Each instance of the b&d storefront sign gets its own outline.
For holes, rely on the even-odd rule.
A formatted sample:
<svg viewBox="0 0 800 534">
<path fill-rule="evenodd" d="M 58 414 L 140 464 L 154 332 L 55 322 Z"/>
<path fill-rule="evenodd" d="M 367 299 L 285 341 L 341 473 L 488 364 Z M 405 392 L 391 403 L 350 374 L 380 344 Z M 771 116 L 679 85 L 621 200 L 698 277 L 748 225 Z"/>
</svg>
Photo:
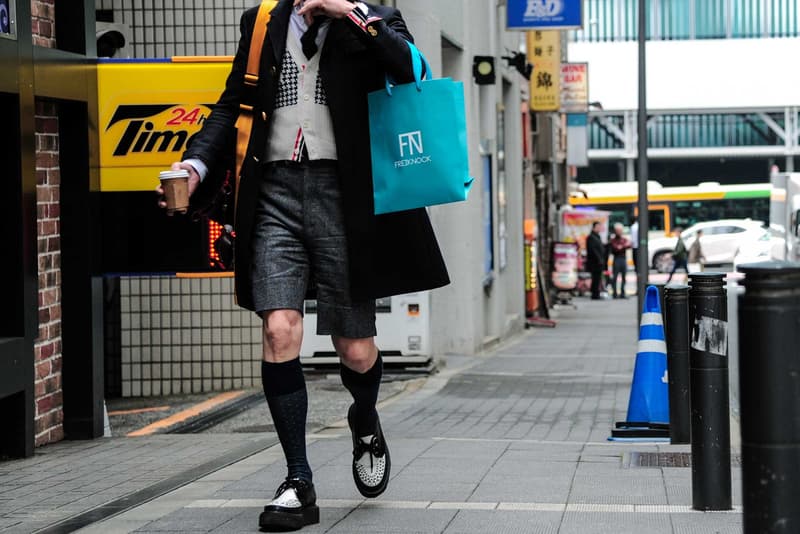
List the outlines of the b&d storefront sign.
<svg viewBox="0 0 800 534">
<path fill-rule="evenodd" d="M 567 29 L 580 28 L 582 24 L 582 6 L 583 0 L 507 0 L 507 28 L 523 30 L 550 29 Z"/>
</svg>

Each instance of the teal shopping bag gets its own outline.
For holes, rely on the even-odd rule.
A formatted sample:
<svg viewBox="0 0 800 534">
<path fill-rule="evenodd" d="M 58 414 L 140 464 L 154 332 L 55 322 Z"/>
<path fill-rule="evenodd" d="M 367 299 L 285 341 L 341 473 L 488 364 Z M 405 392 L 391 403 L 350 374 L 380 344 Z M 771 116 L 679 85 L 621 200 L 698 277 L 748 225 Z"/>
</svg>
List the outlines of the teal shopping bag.
<svg viewBox="0 0 800 534">
<path fill-rule="evenodd" d="M 370 133 L 375 215 L 465 200 L 472 184 L 468 168 L 467 139 L 463 84 L 447 78 L 421 80 L 423 62 L 426 68 L 426 79 L 431 77 L 430 65 L 413 44 L 408 43 L 411 52 L 415 82 L 407 84 L 391 86 L 388 81 L 386 89 L 373 92 L 368 95 Z"/>
</svg>

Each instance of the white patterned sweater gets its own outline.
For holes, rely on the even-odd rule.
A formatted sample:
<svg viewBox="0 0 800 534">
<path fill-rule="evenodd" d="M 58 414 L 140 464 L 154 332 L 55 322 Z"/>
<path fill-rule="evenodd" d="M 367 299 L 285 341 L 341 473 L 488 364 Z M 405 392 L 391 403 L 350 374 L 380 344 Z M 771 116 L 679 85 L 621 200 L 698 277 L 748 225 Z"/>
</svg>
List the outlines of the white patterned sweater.
<svg viewBox="0 0 800 534">
<path fill-rule="evenodd" d="M 287 41 L 282 63 L 280 79 L 271 121 L 271 130 L 267 143 L 267 161 L 289 160 L 294 161 L 327 159 L 336 161 L 337 155 L 333 127 L 326 96 L 319 71 L 319 64 L 324 45 L 324 39 L 316 54 L 310 60 L 306 59 L 297 36 L 287 31 Z M 308 155 L 304 156 L 304 147 Z"/>
</svg>

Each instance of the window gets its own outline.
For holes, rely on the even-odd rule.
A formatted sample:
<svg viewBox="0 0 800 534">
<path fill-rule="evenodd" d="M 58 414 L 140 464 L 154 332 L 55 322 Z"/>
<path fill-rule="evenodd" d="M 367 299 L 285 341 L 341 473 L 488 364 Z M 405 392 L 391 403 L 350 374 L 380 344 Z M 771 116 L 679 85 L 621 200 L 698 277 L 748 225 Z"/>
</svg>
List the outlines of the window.
<svg viewBox="0 0 800 534">
<path fill-rule="evenodd" d="M 665 40 L 687 39 L 691 38 L 691 15 L 690 17 L 691 4 L 689 0 L 680 0 L 664 1 L 657 2 L 658 8 L 657 15 L 658 21 L 657 25 L 659 38 Z"/>
<path fill-rule="evenodd" d="M 700 201 L 681 201 L 673 203 L 675 222 L 678 226 L 687 227 L 699 222 L 711 221 L 725 219 L 749 219 L 765 221 L 769 220 L 769 198 L 742 198 L 738 199 L 706 200 Z"/>
<path fill-rule="evenodd" d="M 800 10 L 797 0 L 647 0 L 647 39 L 667 40 L 781 37 L 792 37 L 800 35 Z M 572 32 L 572 40 L 597 42 L 608 41 L 635 41 L 638 36 L 638 0 L 584 0 L 585 18 L 589 22 L 583 29 Z"/>
<path fill-rule="evenodd" d="M 694 2 L 695 36 L 698 39 L 722 39 L 727 37 L 727 13 L 729 0 L 697 0 Z"/>
<path fill-rule="evenodd" d="M 665 222 L 664 211 L 660 210 L 649 210 L 649 223 L 650 231 L 665 231 Z"/>
</svg>

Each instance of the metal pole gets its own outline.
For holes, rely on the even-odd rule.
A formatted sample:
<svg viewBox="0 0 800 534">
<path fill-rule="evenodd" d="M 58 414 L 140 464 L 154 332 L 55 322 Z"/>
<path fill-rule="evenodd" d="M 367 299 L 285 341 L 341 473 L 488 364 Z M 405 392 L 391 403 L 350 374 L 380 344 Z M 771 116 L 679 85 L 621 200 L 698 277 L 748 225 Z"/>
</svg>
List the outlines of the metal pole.
<svg viewBox="0 0 800 534">
<path fill-rule="evenodd" d="M 671 444 L 690 444 L 690 383 L 689 350 L 689 316 L 688 299 L 689 285 L 671 284 L 666 287 L 666 295 L 665 299 L 666 307 L 666 335 L 669 387 L 670 438 Z"/>
<path fill-rule="evenodd" d="M 797 503 L 800 491 L 800 366 L 798 349 L 800 343 L 800 263 L 775 262 L 743 266 L 745 294 L 739 297 L 740 353 L 740 377 L 744 530 L 746 534 L 774 533 L 785 534 L 800 532 L 800 508 Z"/>
<path fill-rule="evenodd" d="M 703 511 L 718 510 L 728 510 L 732 509 L 731 485 L 730 423 L 727 330 L 727 297 L 722 273 L 690 273 L 689 303 L 691 332 L 690 351 L 690 381 L 692 474 L 692 493 L 694 509 Z"/>
<path fill-rule="evenodd" d="M 649 215 L 647 194 L 648 170 L 647 145 L 647 113 L 646 90 L 646 24 L 647 16 L 645 0 L 638 0 L 638 179 L 638 220 L 639 233 L 637 288 L 638 312 L 637 317 L 641 315 L 643 308 L 645 293 L 649 275 L 648 250 Z"/>
</svg>

